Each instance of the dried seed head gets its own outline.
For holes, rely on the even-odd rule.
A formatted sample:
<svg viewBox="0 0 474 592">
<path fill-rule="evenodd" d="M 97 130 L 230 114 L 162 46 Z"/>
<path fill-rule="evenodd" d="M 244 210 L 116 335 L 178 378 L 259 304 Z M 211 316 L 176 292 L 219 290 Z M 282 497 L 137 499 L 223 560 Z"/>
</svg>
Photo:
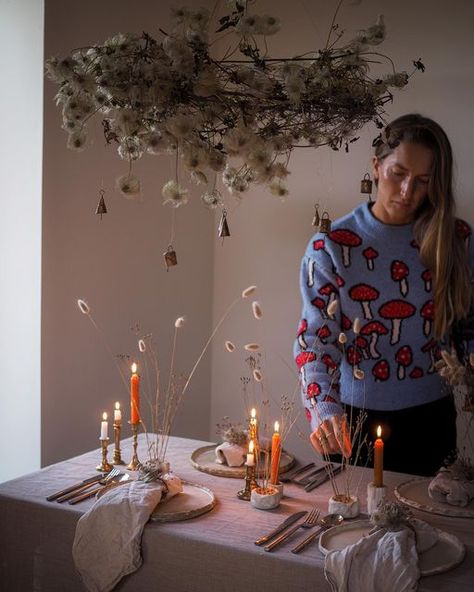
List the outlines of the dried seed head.
<svg viewBox="0 0 474 592">
<path fill-rule="evenodd" d="M 244 349 L 250 352 L 258 351 L 260 348 L 260 346 L 258 344 L 254 343 L 250 343 L 245 345 L 244 344 Z"/>
<path fill-rule="evenodd" d="M 339 343 L 344 344 L 346 343 L 348 339 L 346 334 L 343 332 L 342 331 L 339 335 L 338 339 Z"/>
<path fill-rule="evenodd" d="M 360 320 L 357 316 L 354 320 L 353 327 L 353 331 L 356 335 L 360 333 L 360 327 L 361 329 Z"/>
<path fill-rule="evenodd" d="M 139 339 L 138 343 L 138 347 L 140 352 L 143 353 L 146 351 L 146 344 L 144 340 L 143 339 Z"/>
<path fill-rule="evenodd" d="M 231 341 L 227 340 L 226 342 L 225 340 L 225 347 L 227 351 L 231 353 L 235 351 L 235 346 Z"/>
<path fill-rule="evenodd" d="M 364 371 L 359 368 L 355 368 L 353 374 L 354 372 L 354 377 L 359 380 L 363 380 L 365 376 L 365 375 Z"/>
<path fill-rule="evenodd" d="M 181 328 L 185 323 L 185 318 L 183 317 L 178 317 L 175 322 L 175 328 Z"/>
<path fill-rule="evenodd" d="M 248 287 L 242 292 L 242 298 L 246 298 L 252 294 L 256 290 L 256 286 L 253 285 Z"/>
<path fill-rule="evenodd" d="M 259 302 L 257 301 L 253 301 L 252 305 L 252 309 L 254 317 L 258 320 L 260 320 L 263 316 L 263 311 Z"/>
<path fill-rule="evenodd" d="M 260 382 L 264 379 L 263 378 L 262 374 L 258 369 L 254 369 L 253 372 L 253 376 L 255 380 L 255 381 Z"/>
<path fill-rule="evenodd" d="M 80 299 L 78 299 L 77 302 L 78 307 L 83 314 L 88 314 L 90 313 L 90 309 L 88 305 L 84 300 Z"/>
<path fill-rule="evenodd" d="M 335 299 L 327 306 L 327 313 L 329 316 L 333 316 L 336 312 L 338 307 L 338 301 L 339 300 Z"/>
</svg>

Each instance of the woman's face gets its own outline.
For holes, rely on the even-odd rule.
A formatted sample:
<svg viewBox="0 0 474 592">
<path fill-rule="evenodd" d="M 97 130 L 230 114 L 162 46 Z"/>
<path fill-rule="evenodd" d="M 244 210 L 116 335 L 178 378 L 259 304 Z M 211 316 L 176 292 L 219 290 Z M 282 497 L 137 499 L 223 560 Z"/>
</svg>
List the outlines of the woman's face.
<svg viewBox="0 0 474 592">
<path fill-rule="evenodd" d="M 373 177 L 378 181 L 376 201 L 372 209 L 373 214 L 381 221 L 385 223 L 398 225 L 410 223 L 414 220 L 418 209 L 427 197 L 429 183 L 433 162 L 433 154 L 430 149 L 418 143 L 406 142 L 401 142 L 391 153 L 382 160 L 374 156 L 373 161 Z"/>
</svg>

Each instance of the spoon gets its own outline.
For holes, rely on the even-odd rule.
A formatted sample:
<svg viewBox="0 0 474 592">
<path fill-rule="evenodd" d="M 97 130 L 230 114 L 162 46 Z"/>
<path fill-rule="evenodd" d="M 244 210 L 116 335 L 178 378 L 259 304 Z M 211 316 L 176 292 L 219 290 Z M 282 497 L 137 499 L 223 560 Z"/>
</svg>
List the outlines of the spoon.
<svg viewBox="0 0 474 592">
<path fill-rule="evenodd" d="M 306 538 L 304 540 L 291 550 L 291 552 L 296 554 L 300 552 L 316 539 L 320 535 L 322 531 L 326 530 L 331 527 L 340 525 L 344 519 L 342 515 L 338 514 L 328 514 L 322 518 L 318 521 L 320 528 Z"/>
</svg>

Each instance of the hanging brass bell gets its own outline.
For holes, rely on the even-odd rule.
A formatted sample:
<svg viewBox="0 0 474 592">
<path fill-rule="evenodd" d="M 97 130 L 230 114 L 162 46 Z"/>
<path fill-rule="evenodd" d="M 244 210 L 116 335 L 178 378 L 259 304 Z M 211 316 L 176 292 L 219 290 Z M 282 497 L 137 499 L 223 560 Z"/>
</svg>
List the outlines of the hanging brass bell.
<svg viewBox="0 0 474 592">
<path fill-rule="evenodd" d="M 102 215 L 107 213 L 107 210 L 104 198 L 105 191 L 101 189 L 100 193 L 100 197 L 96 210 L 96 214 L 100 215 L 100 219 L 102 219 Z"/>
<path fill-rule="evenodd" d="M 164 257 L 167 270 L 168 271 L 170 267 L 177 265 L 177 257 L 176 253 L 171 244 L 170 244 L 167 249 L 165 253 L 163 255 Z"/>
<path fill-rule="evenodd" d="M 325 211 L 322 215 L 320 222 L 319 228 L 319 232 L 327 234 L 331 231 L 331 222 L 332 222 L 327 211 Z"/>
<path fill-rule="evenodd" d="M 314 227 L 318 227 L 320 224 L 319 205 L 320 204 L 316 204 L 314 205 L 315 211 L 313 219 L 312 224 Z"/>
<path fill-rule="evenodd" d="M 227 213 L 225 209 L 224 209 L 219 223 L 218 230 L 218 236 L 222 238 L 229 237 L 230 233 L 227 221 Z"/>
<path fill-rule="evenodd" d="M 366 194 L 372 194 L 372 191 L 373 183 L 368 173 L 366 173 L 361 181 L 361 193 Z"/>
</svg>

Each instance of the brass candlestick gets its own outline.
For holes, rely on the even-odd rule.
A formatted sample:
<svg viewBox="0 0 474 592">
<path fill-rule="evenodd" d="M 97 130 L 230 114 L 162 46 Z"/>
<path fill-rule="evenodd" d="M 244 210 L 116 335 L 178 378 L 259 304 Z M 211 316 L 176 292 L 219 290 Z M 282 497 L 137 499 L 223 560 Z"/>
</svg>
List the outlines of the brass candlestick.
<svg viewBox="0 0 474 592">
<path fill-rule="evenodd" d="M 114 467 L 108 463 L 107 458 L 107 452 L 108 448 L 109 438 L 104 438 L 106 439 L 100 439 L 101 444 L 101 448 L 102 460 L 101 464 L 96 467 L 97 470 L 101 472 L 109 472 Z"/>
<path fill-rule="evenodd" d="M 246 501 L 250 501 L 251 493 L 252 489 L 258 486 L 255 479 L 255 465 L 250 466 L 246 462 L 245 488 L 237 492 L 237 497 L 242 500 Z"/>
<path fill-rule="evenodd" d="M 137 454 L 138 436 L 138 432 L 140 421 L 135 423 L 129 422 L 132 428 L 133 441 L 132 446 L 133 444 L 133 452 L 132 459 L 126 469 L 137 471 L 140 464 Z"/>
<path fill-rule="evenodd" d="M 113 426 L 114 430 L 114 444 L 113 465 L 123 465 L 126 463 L 122 460 L 121 455 L 120 443 L 121 437 L 121 423 L 114 422 Z"/>
</svg>

